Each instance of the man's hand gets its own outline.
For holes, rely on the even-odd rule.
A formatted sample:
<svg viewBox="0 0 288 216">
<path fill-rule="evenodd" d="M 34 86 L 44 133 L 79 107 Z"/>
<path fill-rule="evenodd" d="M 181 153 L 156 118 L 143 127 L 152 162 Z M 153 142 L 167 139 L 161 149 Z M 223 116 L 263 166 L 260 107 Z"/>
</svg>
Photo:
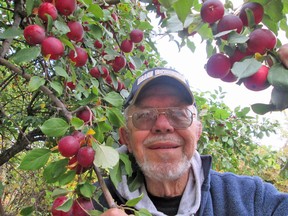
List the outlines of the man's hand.
<svg viewBox="0 0 288 216">
<path fill-rule="evenodd" d="M 102 214 L 100 215 L 103 216 L 128 216 L 124 211 L 118 208 L 112 208 L 106 211 Z"/>
</svg>

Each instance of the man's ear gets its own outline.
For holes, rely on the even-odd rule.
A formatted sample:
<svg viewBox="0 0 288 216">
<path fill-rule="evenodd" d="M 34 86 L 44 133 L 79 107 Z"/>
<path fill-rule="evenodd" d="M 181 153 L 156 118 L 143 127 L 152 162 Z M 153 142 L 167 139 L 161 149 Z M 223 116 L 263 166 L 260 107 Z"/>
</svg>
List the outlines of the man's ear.
<svg viewBox="0 0 288 216">
<path fill-rule="evenodd" d="M 120 127 L 119 130 L 119 140 L 120 144 L 123 144 L 127 146 L 129 150 L 129 145 L 130 141 L 129 138 L 128 129 L 125 127 Z"/>
<path fill-rule="evenodd" d="M 120 143 L 126 145 L 128 149 L 129 152 L 131 152 L 131 149 L 129 136 L 129 132 L 127 128 L 128 127 L 122 127 L 120 128 L 119 129 L 119 136 L 120 140 L 119 138 Z"/>
<path fill-rule="evenodd" d="M 203 128 L 202 124 L 198 119 L 196 122 L 195 120 L 196 128 L 196 134 L 197 140 L 199 140 L 202 134 L 202 128 Z"/>
</svg>

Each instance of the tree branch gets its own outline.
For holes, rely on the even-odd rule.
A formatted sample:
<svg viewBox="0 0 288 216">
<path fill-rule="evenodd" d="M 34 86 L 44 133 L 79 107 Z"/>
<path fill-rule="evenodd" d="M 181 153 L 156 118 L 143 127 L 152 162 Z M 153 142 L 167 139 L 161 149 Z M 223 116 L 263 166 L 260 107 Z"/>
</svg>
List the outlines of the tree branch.
<svg viewBox="0 0 288 216">
<path fill-rule="evenodd" d="M 23 12 L 23 2 L 20 0 L 15 0 L 14 3 L 15 7 L 14 8 L 14 21 L 12 27 L 13 28 L 18 28 L 21 22 L 22 18 L 21 19 L 21 15 Z M 0 49 L 0 57 L 4 57 L 8 51 L 10 47 L 11 41 L 12 43 L 13 38 L 10 38 L 3 41 L 2 46 Z"/>
<path fill-rule="evenodd" d="M 121 0 L 101 0 L 97 2 L 99 3 L 97 4 L 101 4 L 99 5 L 104 4 L 105 4 L 105 3 L 109 5 L 115 5 L 121 2 L 119 1 Z"/>
<path fill-rule="evenodd" d="M 1 197 L 0 198 L 0 216 L 5 216 L 5 212 L 3 207 Z"/>
<path fill-rule="evenodd" d="M 117 208 L 117 206 L 109 190 L 106 185 L 104 180 L 98 167 L 94 165 L 93 164 L 93 168 L 96 174 L 101 188 L 104 196 L 108 204 L 109 208 Z"/>
<path fill-rule="evenodd" d="M 46 137 L 39 128 L 37 128 L 27 134 L 28 135 L 23 136 L 19 134 L 18 138 L 19 138 L 13 146 L 12 144 L 12 147 L 3 151 L 0 155 L 0 167 L 5 163 L 7 162 L 12 158 L 18 153 L 22 151 L 31 143 L 37 141 L 42 141 L 46 140 Z"/>
<path fill-rule="evenodd" d="M 71 112 L 68 111 L 62 101 L 58 99 L 50 89 L 45 86 L 41 86 L 40 89 L 43 93 L 47 95 L 58 108 L 60 108 L 61 111 L 67 120 L 69 121 L 72 119 L 72 115 Z M 31 79 L 31 75 L 28 74 L 23 71 L 19 68 L 14 65 L 7 60 L 1 57 L 0 58 L 0 64 L 8 68 L 14 72 L 21 76 L 28 81 Z"/>
</svg>

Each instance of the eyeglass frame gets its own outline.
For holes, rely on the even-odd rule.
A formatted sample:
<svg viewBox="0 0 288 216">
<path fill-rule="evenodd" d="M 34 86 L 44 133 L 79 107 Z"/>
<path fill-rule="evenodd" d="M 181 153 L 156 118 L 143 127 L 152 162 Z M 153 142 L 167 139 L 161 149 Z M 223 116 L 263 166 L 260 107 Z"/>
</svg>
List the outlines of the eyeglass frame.
<svg viewBox="0 0 288 216">
<path fill-rule="evenodd" d="M 177 130 L 186 129 L 192 125 L 194 118 L 197 119 L 197 115 L 195 111 L 195 106 L 192 106 L 188 107 L 170 107 L 158 108 L 152 107 L 146 108 L 142 108 L 135 111 L 130 115 L 128 115 L 128 112 L 126 108 L 125 111 L 126 120 L 127 122 L 129 117 L 130 119 L 131 117 L 133 126 L 139 130 L 151 130 L 156 122 L 160 114 L 161 115 L 165 115 L 170 125 Z M 152 128 L 142 129 L 138 127 L 134 124 L 133 116 L 137 113 L 141 111 L 148 110 L 155 110 L 157 115 L 151 127 Z M 182 127 L 175 127 L 174 122 L 168 117 L 170 116 L 166 114 L 169 109 L 182 109 L 189 111 L 191 114 L 191 121 L 188 126 Z M 166 110 L 164 111 L 158 111 L 160 110 Z M 192 108 L 194 109 L 191 109 Z"/>
</svg>

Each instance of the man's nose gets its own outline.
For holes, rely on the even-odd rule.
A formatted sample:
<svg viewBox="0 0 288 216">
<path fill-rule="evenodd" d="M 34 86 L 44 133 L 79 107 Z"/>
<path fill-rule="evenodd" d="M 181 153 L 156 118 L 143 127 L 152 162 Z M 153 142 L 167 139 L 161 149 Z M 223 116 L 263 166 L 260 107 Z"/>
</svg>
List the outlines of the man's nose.
<svg viewBox="0 0 288 216">
<path fill-rule="evenodd" d="M 168 119 L 165 114 L 159 114 L 154 125 L 153 126 L 151 130 L 154 133 L 172 133 L 174 131 L 174 127 L 172 127 L 168 120 Z"/>
</svg>

